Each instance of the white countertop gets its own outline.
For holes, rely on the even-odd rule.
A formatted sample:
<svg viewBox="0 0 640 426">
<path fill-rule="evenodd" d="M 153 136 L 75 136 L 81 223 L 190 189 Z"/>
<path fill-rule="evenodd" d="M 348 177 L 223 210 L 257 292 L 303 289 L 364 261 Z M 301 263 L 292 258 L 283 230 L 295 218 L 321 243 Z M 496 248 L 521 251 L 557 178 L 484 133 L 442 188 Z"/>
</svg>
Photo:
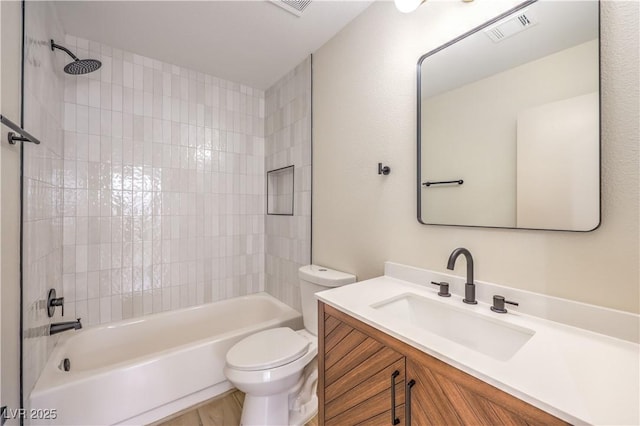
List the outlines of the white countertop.
<svg viewBox="0 0 640 426">
<path fill-rule="evenodd" d="M 437 297 L 437 286 L 417 284 L 388 275 L 317 293 L 317 299 L 457 368 L 470 374 L 566 421 L 576 424 L 640 425 L 640 346 L 635 343 L 518 312 L 507 304 L 508 314 L 497 314 L 490 311 L 489 305 L 480 299 L 478 305 L 465 305 L 456 293 L 456 285 L 452 287 L 452 298 Z M 536 331 L 530 340 L 507 361 L 500 361 L 370 307 L 378 303 L 404 294 L 414 294 L 442 303 L 466 308 L 471 312 Z M 431 274 L 436 279 L 438 274 Z"/>
</svg>

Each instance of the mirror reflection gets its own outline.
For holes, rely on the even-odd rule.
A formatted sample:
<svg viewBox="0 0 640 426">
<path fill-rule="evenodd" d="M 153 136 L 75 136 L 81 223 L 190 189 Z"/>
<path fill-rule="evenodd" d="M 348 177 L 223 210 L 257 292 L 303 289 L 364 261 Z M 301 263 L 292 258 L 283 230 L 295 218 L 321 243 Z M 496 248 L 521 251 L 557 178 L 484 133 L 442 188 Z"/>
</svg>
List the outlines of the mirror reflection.
<svg viewBox="0 0 640 426">
<path fill-rule="evenodd" d="M 452 42 L 423 56 L 418 66 L 418 218 L 421 223 L 430 224 L 582 231 L 595 230 L 600 220 L 599 4 L 595 1 L 541 1 L 526 3 Z"/>
</svg>

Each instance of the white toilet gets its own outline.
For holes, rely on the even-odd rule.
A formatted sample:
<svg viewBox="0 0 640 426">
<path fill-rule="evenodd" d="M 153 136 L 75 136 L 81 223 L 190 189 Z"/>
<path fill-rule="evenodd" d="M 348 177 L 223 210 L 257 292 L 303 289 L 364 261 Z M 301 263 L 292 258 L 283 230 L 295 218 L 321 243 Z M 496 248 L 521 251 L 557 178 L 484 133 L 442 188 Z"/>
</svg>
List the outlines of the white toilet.
<svg viewBox="0 0 640 426">
<path fill-rule="evenodd" d="M 304 329 L 296 331 L 286 327 L 265 330 L 247 337 L 235 344 L 227 353 L 224 372 L 228 380 L 237 388 L 246 394 L 241 419 L 241 425 L 303 425 L 316 414 L 318 402 L 316 394 L 317 378 L 317 303 L 314 293 L 331 288 L 355 282 L 356 276 L 314 265 L 307 265 L 299 269 L 300 287 Z"/>
</svg>

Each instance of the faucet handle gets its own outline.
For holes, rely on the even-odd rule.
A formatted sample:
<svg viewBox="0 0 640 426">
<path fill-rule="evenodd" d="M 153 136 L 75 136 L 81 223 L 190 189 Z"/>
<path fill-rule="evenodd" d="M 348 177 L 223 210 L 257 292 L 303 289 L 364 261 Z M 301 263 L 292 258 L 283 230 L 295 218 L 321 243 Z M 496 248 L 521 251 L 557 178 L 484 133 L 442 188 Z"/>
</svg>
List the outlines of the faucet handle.
<svg viewBox="0 0 640 426">
<path fill-rule="evenodd" d="M 47 300 L 47 314 L 50 319 L 54 315 L 56 306 L 60 306 L 62 310 L 62 316 L 64 316 L 64 297 L 56 297 L 56 292 L 53 288 L 49 290 Z"/>
<path fill-rule="evenodd" d="M 439 290 L 438 295 L 442 297 L 450 297 L 451 295 L 449 292 L 449 283 L 442 281 L 444 282 L 437 282 L 431 281 L 431 284 L 439 286 Z"/>
<path fill-rule="evenodd" d="M 519 306 L 520 305 L 516 302 L 506 300 L 504 296 L 498 295 L 494 295 L 493 298 L 493 305 L 490 309 L 494 312 L 503 314 L 508 312 L 506 308 L 505 307 L 505 303 L 510 304 L 515 306 Z"/>
</svg>

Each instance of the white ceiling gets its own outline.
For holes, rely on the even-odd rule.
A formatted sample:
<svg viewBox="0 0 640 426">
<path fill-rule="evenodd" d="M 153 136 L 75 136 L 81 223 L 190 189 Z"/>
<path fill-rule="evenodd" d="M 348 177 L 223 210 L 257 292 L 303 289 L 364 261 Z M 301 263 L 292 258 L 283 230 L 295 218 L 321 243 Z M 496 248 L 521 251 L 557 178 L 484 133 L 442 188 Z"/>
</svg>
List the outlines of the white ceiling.
<svg viewBox="0 0 640 426">
<path fill-rule="evenodd" d="M 486 34 L 484 29 L 425 59 L 422 68 L 422 97 L 433 96 L 481 79 L 502 71 L 577 45 L 598 38 L 599 30 L 599 5 L 597 1 L 539 1 L 488 27 L 493 28 L 523 12 L 537 21 L 536 25 L 494 44 Z"/>
<path fill-rule="evenodd" d="M 360 1 L 337 1 L 313 0 L 300 18 L 267 1 L 237 1 L 56 1 L 57 11 L 66 33 L 102 43 L 131 52 L 265 90 L 326 42 L 371 4 L 372 0 Z"/>
</svg>

